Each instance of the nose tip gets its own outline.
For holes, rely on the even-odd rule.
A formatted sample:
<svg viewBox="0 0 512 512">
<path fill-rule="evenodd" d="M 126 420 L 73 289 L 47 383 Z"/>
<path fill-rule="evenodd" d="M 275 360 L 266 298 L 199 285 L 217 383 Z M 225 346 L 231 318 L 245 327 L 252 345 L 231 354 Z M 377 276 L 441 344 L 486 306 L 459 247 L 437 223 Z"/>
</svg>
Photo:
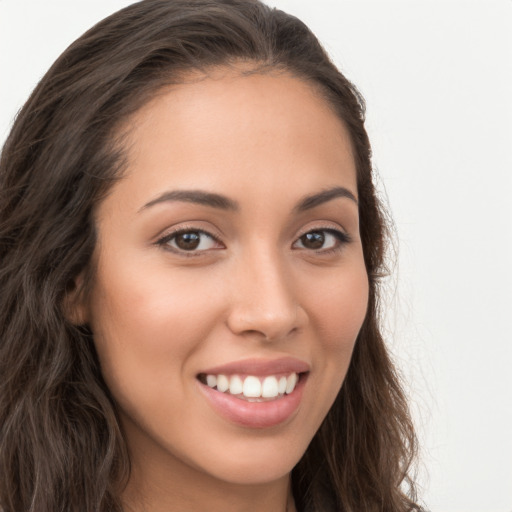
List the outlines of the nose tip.
<svg viewBox="0 0 512 512">
<path fill-rule="evenodd" d="M 292 279 L 274 266 L 271 271 L 246 272 L 236 281 L 232 304 L 227 321 L 228 326 L 232 332 L 238 335 L 257 335 L 268 342 L 286 338 L 303 326 L 306 319 L 306 314 L 299 301 L 294 289 Z"/>
<path fill-rule="evenodd" d="M 291 307 L 268 310 L 266 304 L 257 304 L 253 303 L 247 307 L 239 308 L 229 316 L 228 323 L 229 328 L 236 334 L 251 334 L 258 335 L 266 341 L 273 341 L 286 338 L 299 328 L 299 314 L 298 307 L 290 308 Z"/>
</svg>

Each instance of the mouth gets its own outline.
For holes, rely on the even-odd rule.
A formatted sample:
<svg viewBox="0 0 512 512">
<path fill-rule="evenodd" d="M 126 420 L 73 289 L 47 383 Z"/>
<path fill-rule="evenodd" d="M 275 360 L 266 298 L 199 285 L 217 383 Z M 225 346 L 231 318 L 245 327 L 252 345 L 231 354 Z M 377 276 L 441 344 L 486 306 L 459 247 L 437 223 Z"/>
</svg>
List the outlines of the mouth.
<svg viewBox="0 0 512 512">
<path fill-rule="evenodd" d="M 310 371 L 310 365 L 292 358 L 285 358 L 275 361 L 249 360 L 240 362 L 236 362 L 203 371 L 196 376 L 200 391 L 214 411 L 223 419 L 244 427 L 261 429 L 280 425 L 289 422 L 297 413 L 300 407 L 303 393 Z"/>
<path fill-rule="evenodd" d="M 295 389 L 300 380 L 305 378 L 306 372 L 298 373 L 292 372 L 287 374 L 281 374 L 261 376 L 253 375 L 240 375 L 236 374 L 232 375 L 204 373 L 198 374 L 198 380 L 203 384 L 217 391 L 228 394 L 241 400 L 254 403 L 268 402 L 278 400 L 292 393 Z"/>
</svg>

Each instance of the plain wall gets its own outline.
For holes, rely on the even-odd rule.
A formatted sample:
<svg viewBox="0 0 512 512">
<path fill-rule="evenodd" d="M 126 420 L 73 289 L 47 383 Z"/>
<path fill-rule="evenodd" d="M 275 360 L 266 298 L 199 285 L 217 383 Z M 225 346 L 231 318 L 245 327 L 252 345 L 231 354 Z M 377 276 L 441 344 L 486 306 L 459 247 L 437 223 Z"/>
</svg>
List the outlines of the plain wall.
<svg viewBox="0 0 512 512">
<path fill-rule="evenodd" d="M 442 512 L 512 512 L 512 337 L 509 330 L 512 313 L 512 68 L 512 0 L 458 1 L 274 0 L 269 3 L 299 16 L 314 30 L 340 68 L 357 85 L 367 100 L 369 133 L 374 147 L 374 164 L 380 175 L 380 189 L 387 197 L 396 226 L 398 255 L 393 278 L 388 281 L 386 335 L 406 381 L 422 447 L 420 478 L 424 500 L 430 510 Z M 0 142 L 4 141 L 14 116 L 42 75 L 64 48 L 96 21 L 131 2 L 117 0 L 0 0 Z"/>
</svg>

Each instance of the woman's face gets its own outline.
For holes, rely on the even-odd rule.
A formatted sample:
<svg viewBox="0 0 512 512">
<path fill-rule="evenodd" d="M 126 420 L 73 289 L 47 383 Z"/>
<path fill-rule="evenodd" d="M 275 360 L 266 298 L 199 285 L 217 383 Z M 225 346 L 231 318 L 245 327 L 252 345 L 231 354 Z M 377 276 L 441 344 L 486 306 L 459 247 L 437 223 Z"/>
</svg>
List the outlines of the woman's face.
<svg viewBox="0 0 512 512">
<path fill-rule="evenodd" d="M 82 312 L 92 329 L 103 374 L 116 403 L 133 462 L 146 475 L 170 471 L 178 477 L 196 475 L 239 484 L 264 483 L 284 478 L 300 459 L 340 390 L 367 307 L 368 287 L 359 232 L 355 165 L 346 128 L 309 84 L 283 73 L 246 75 L 219 69 L 212 76 L 163 91 L 129 120 L 127 146 L 127 172 L 97 209 L 98 246 L 96 252 L 97 272 L 90 297 Z"/>
</svg>

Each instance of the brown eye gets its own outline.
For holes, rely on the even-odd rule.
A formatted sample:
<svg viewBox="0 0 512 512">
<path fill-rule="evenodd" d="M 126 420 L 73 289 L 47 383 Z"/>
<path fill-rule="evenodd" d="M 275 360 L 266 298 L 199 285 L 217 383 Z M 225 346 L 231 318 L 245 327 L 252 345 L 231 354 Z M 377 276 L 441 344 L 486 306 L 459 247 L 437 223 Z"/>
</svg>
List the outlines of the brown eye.
<svg viewBox="0 0 512 512">
<path fill-rule="evenodd" d="M 300 238 L 301 243 L 304 248 L 309 249 L 313 249 L 313 250 L 322 248 L 325 242 L 325 234 L 320 231 L 316 232 L 311 232 L 304 235 Z"/>
<path fill-rule="evenodd" d="M 166 236 L 157 242 L 159 245 L 166 246 L 176 252 L 194 252 L 198 253 L 212 249 L 221 248 L 222 244 L 215 239 L 212 235 L 200 230 L 184 230 Z"/>
<path fill-rule="evenodd" d="M 200 233 L 196 232 L 189 232 L 185 233 L 181 233 L 175 236 L 175 245 L 179 248 L 183 250 L 194 250 L 198 248 L 201 241 L 201 237 Z"/>
<path fill-rule="evenodd" d="M 343 232 L 333 229 L 322 229 L 320 230 L 314 230 L 304 234 L 293 244 L 294 248 L 311 250 L 316 251 L 326 251 L 330 249 L 334 250 L 351 241 L 350 240 L 349 236 Z"/>
</svg>

